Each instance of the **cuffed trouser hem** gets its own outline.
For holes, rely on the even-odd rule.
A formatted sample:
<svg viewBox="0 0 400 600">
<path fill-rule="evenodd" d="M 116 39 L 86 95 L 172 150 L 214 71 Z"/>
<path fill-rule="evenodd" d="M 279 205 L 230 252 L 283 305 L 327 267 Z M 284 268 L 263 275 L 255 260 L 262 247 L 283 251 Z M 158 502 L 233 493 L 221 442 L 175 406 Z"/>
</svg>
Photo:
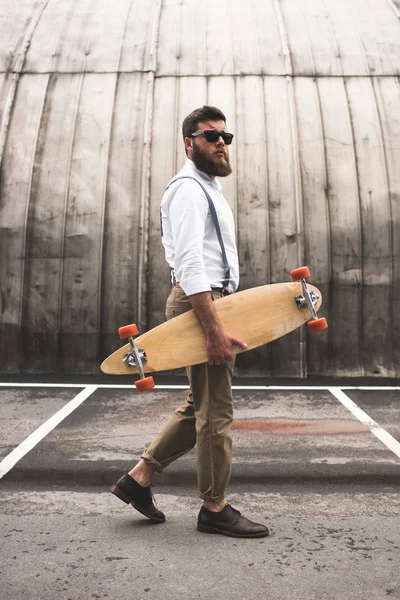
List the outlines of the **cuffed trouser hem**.
<svg viewBox="0 0 400 600">
<path fill-rule="evenodd" d="M 163 465 L 159 462 L 150 454 L 146 451 L 140 456 L 146 463 L 151 465 L 154 470 L 159 473 L 162 473 L 164 469 L 168 467 L 171 463 L 187 453 L 191 448 L 189 450 L 187 449 L 174 455 L 167 460 L 163 461 Z"/>
<path fill-rule="evenodd" d="M 198 497 L 204 501 L 211 502 L 209 503 L 217 504 L 223 500 L 224 500 L 225 496 L 225 495 L 215 497 L 211 497 L 199 492 Z"/>
<path fill-rule="evenodd" d="M 161 473 L 164 469 L 166 467 L 164 467 L 149 454 L 146 452 L 141 455 L 141 459 L 142 459 L 153 468 L 156 472 Z"/>
</svg>

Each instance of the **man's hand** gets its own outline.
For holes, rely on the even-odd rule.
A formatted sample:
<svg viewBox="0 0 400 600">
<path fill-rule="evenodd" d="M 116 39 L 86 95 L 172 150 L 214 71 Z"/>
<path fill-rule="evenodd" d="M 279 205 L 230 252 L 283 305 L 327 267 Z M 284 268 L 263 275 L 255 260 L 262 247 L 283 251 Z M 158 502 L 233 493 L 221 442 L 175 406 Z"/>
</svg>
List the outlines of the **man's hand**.
<svg viewBox="0 0 400 600">
<path fill-rule="evenodd" d="M 232 347 L 237 346 L 243 349 L 247 348 L 247 344 L 225 332 L 219 323 L 210 292 L 202 292 L 188 297 L 191 304 L 202 325 L 207 337 L 207 345 L 208 363 L 211 365 L 218 365 L 223 364 L 232 359 Z"/>
<path fill-rule="evenodd" d="M 220 328 L 220 329 L 210 335 L 207 336 L 207 343 L 208 363 L 211 365 L 220 365 L 233 359 L 232 350 L 233 345 L 243 349 L 247 348 L 247 344 L 229 334 Z"/>
</svg>

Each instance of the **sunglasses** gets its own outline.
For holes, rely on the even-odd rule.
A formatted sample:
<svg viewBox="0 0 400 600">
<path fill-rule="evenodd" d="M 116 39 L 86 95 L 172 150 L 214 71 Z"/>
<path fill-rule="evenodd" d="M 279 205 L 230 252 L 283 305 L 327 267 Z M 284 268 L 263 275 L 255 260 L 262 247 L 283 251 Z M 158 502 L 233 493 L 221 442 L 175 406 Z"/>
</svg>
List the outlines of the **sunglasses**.
<svg viewBox="0 0 400 600">
<path fill-rule="evenodd" d="M 234 134 L 229 133 L 222 131 L 220 132 L 216 130 L 202 130 L 194 133 L 189 137 L 196 137 L 200 135 L 204 135 L 207 142 L 212 143 L 216 143 L 221 136 L 226 145 L 231 145 L 234 135 Z"/>
</svg>

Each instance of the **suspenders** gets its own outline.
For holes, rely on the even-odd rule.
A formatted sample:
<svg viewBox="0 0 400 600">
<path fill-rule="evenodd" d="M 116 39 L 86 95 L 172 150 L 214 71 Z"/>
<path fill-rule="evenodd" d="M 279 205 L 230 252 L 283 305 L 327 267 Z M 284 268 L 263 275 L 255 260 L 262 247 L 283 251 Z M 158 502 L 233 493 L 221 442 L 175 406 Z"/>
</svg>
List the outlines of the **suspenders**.
<svg viewBox="0 0 400 600">
<path fill-rule="evenodd" d="M 166 189 L 167 189 L 175 182 L 180 179 L 192 179 L 198 183 L 202 189 L 207 199 L 212 217 L 216 231 L 221 250 L 225 272 L 225 277 L 223 285 L 223 290 L 226 290 L 230 281 L 230 269 L 223 241 L 219 223 L 215 207 L 213 202 L 209 194 L 203 185 L 196 178 L 189 176 L 182 176 L 174 179 L 170 182 Z M 172 275 L 175 283 L 175 276 L 173 273 Z M 162 224 L 161 226 L 161 236 L 162 234 Z"/>
</svg>

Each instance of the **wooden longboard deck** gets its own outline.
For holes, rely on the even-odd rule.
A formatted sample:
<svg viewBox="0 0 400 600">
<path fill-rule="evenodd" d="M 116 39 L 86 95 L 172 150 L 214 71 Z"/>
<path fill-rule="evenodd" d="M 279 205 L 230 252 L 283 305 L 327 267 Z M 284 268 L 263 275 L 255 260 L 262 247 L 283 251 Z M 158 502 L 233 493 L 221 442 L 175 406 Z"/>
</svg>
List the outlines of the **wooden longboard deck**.
<svg viewBox="0 0 400 600">
<path fill-rule="evenodd" d="M 223 329 L 247 344 L 246 350 L 234 347 L 233 352 L 238 353 L 250 350 L 279 338 L 299 327 L 310 319 L 311 315 L 308 308 L 298 309 L 294 298 L 302 293 L 301 282 L 293 282 L 266 285 L 250 289 L 227 296 L 215 301 L 215 309 Z M 202 327 L 195 313 L 191 310 L 154 328 L 135 339 L 136 347 L 144 349 L 147 359 L 144 368 L 145 373 L 176 369 L 207 361 L 206 338 Z M 122 375 L 138 373 L 137 369 L 126 365 L 123 360 L 131 345 L 126 344 L 107 358 L 101 365 L 101 371 L 107 374 Z M 319 290 L 312 285 L 308 285 L 309 291 L 318 294 L 319 298 L 315 306 L 317 312 L 322 302 L 322 296 Z"/>
</svg>

